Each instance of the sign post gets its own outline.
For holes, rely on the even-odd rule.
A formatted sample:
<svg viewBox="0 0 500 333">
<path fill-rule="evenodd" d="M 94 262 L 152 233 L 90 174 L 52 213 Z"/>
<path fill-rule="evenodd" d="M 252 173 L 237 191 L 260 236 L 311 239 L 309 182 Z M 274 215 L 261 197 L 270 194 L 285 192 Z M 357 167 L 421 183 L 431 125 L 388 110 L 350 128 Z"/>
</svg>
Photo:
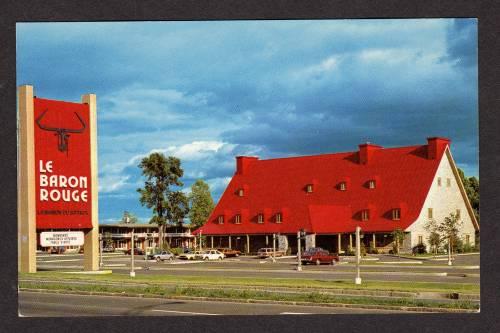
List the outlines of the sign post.
<svg viewBox="0 0 500 333">
<path fill-rule="evenodd" d="M 51 100 L 35 97 L 33 87 L 28 85 L 18 87 L 19 140 L 18 151 L 19 180 L 18 185 L 18 272 L 36 272 L 36 258 L 37 230 L 84 230 L 84 269 L 90 271 L 99 270 L 98 251 L 98 210 L 96 106 L 96 96 L 92 94 L 83 95 L 81 103 Z"/>
<path fill-rule="evenodd" d="M 36 272 L 36 219 L 35 166 L 34 124 L 34 95 L 32 86 L 25 85 L 18 88 L 19 127 L 18 166 L 18 227 L 18 271 L 24 273 L 32 273 Z"/>
</svg>

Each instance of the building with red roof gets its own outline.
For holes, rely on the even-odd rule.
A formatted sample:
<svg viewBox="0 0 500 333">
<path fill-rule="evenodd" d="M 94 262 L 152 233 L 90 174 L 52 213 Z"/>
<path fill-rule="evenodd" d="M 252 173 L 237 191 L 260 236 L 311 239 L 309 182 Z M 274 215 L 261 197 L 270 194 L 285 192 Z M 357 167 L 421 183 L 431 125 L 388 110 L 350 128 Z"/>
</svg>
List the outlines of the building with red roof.
<svg viewBox="0 0 500 333">
<path fill-rule="evenodd" d="M 352 247 L 356 227 L 361 226 L 365 246 L 384 251 L 392 249 L 392 233 L 396 228 L 405 231 L 403 250 L 408 250 L 420 243 L 427 243 L 428 232 L 424 227 L 430 219 L 440 220 L 452 213 L 459 213 L 463 223 L 460 236 L 473 247 L 479 226 L 467 197 L 450 150 L 450 140 L 438 137 L 427 138 L 427 144 L 403 147 L 387 148 L 369 143 L 359 145 L 358 151 L 350 152 L 261 160 L 257 157 L 236 156 L 236 171 L 218 203 L 204 226 L 193 233 L 207 236 L 207 246 L 236 248 L 248 253 L 263 247 L 272 247 L 273 235 L 278 235 L 278 246 L 293 253 L 297 250 L 297 231 L 306 230 L 306 247 L 319 246 L 339 253 Z"/>
</svg>

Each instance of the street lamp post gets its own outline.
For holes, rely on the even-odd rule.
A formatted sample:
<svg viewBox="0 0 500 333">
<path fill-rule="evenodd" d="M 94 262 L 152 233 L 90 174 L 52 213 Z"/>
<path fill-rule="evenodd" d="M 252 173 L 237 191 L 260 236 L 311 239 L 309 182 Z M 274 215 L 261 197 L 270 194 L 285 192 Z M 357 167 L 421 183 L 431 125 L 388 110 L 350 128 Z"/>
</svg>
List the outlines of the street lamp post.
<svg viewBox="0 0 500 333">
<path fill-rule="evenodd" d="M 298 260 L 297 267 L 297 271 L 302 271 L 301 256 L 301 232 L 300 229 L 297 233 L 297 256 Z"/>
<path fill-rule="evenodd" d="M 361 277 L 360 276 L 360 263 L 361 259 L 360 244 L 360 231 L 361 229 L 358 225 L 356 228 L 356 274 L 355 283 L 356 285 L 360 285 L 362 281 Z"/>
<path fill-rule="evenodd" d="M 448 240 L 448 265 L 450 266 L 452 265 L 451 250 L 451 237 L 449 237 Z"/>
<path fill-rule="evenodd" d="M 276 258 L 276 235 L 277 234 L 273 233 L 273 255 L 272 260 L 274 264 L 276 261 L 275 256 Z"/>
<path fill-rule="evenodd" d="M 135 277 L 134 264 L 134 254 L 135 250 L 134 239 L 135 237 L 134 232 L 134 228 L 132 228 L 131 239 L 131 266 L 130 277 Z"/>
<path fill-rule="evenodd" d="M 101 234 L 99 234 L 99 239 L 100 259 L 99 266 L 102 267 L 103 265 L 103 235 Z"/>
</svg>

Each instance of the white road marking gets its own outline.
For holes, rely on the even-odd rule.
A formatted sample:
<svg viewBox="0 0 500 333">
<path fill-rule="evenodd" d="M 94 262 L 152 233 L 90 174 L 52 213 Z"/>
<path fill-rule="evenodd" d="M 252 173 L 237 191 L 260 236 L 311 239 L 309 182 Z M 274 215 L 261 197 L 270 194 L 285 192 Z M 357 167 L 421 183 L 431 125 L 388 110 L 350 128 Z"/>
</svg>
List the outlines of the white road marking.
<svg viewBox="0 0 500 333">
<path fill-rule="evenodd" d="M 279 314 L 284 315 L 309 315 L 313 313 L 307 313 L 291 312 L 283 312 Z"/>
<path fill-rule="evenodd" d="M 183 314 L 196 315 L 221 315 L 219 314 L 211 313 L 207 313 L 189 312 L 182 311 L 166 310 L 152 310 L 150 311 L 157 312 L 175 313 Z"/>
<path fill-rule="evenodd" d="M 83 258 L 81 259 L 65 259 L 49 260 L 45 260 L 37 261 L 40 263 L 46 263 L 63 262 L 67 262 L 82 261 L 83 259 Z"/>
</svg>

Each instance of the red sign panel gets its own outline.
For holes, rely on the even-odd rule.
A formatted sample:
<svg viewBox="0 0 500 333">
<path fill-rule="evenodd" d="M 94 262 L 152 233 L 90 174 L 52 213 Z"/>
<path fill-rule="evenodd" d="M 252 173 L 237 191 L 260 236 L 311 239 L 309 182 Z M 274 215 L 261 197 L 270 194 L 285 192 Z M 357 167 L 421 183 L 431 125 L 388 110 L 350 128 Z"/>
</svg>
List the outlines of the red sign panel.
<svg viewBox="0 0 500 333">
<path fill-rule="evenodd" d="M 36 193 L 36 223 L 37 229 L 74 229 L 92 228 L 91 213 L 92 200 L 91 193 L 91 162 L 89 105 L 83 104 L 34 98 L 34 117 L 35 171 Z"/>
</svg>

